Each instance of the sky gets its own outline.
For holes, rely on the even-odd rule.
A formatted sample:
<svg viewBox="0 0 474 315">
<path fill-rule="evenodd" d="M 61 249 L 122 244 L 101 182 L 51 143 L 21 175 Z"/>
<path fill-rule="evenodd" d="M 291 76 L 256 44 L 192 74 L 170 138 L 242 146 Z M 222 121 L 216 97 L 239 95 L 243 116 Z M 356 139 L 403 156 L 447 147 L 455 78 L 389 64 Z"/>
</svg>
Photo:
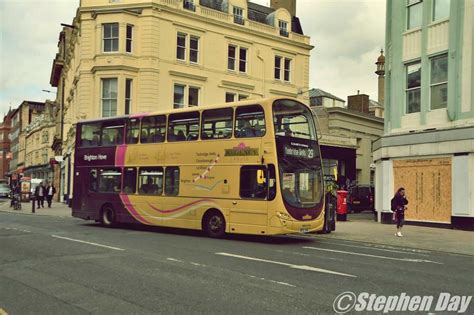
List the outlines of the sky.
<svg viewBox="0 0 474 315">
<path fill-rule="evenodd" d="M 311 52 L 310 67 L 310 88 L 319 88 L 346 100 L 349 95 L 357 94 L 357 90 L 369 95 L 371 99 L 377 100 L 377 79 L 375 62 L 384 46 L 385 28 L 385 0 L 297 0 L 297 15 L 300 19 L 304 33 L 311 37 L 311 43 L 314 47 Z M 55 100 L 55 94 L 45 92 L 41 90 L 57 91 L 49 83 L 53 59 L 58 50 L 57 45 L 62 23 L 71 24 L 80 0 L 0 0 L 0 115 L 7 112 L 9 107 L 16 108 L 24 100 L 43 102 L 47 99 Z M 253 2 L 269 6 L 270 0 L 253 0 Z"/>
</svg>

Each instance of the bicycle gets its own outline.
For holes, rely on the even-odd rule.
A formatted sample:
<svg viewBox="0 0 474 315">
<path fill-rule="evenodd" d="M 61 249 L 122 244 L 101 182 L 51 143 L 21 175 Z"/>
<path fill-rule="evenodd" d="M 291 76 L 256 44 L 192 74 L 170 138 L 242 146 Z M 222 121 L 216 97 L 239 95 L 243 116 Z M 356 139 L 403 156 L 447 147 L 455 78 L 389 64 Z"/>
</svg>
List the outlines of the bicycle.
<svg viewBox="0 0 474 315">
<path fill-rule="evenodd" d="M 12 199 L 13 209 L 16 210 L 21 210 L 21 206 L 20 195 L 18 193 L 14 193 L 16 194 L 13 194 Z"/>
</svg>

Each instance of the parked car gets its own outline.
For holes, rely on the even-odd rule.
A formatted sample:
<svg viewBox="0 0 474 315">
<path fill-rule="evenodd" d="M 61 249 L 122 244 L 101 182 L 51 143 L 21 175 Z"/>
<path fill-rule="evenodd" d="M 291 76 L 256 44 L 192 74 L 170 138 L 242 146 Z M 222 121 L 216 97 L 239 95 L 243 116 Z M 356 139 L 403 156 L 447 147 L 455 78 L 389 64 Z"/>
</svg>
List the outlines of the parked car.
<svg viewBox="0 0 474 315">
<path fill-rule="evenodd" d="M 350 209 L 350 211 L 355 212 L 360 212 L 364 210 L 368 210 L 375 211 L 374 203 L 375 197 L 375 191 L 374 186 L 368 185 L 358 185 L 353 187 L 349 191 L 348 202 Z"/>
<path fill-rule="evenodd" d="M 5 183 L 0 183 L 0 198 L 8 198 L 10 193 L 10 187 Z"/>
</svg>

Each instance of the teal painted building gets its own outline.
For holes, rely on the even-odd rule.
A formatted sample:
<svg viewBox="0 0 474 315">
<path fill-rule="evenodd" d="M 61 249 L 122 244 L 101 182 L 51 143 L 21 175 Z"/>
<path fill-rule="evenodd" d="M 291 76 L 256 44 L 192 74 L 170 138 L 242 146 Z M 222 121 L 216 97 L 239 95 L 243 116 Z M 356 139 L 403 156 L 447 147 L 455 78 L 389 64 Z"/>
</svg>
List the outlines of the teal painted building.
<svg viewBox="0 0 474 315">
<path fill-rule="evenodd" d="M 406 216 L 407 221 L 438 224 L 474 229 L 474 60 L 473 56 L 474 36 L 474 0 L 387 0 L 385 87 L 385 118 L 384 135 L 373 144 L 373 154 L 376 167 L 376 208 L 380 222 L 389 222 L 391 217 L 390 202 L 397 188 L 404 186 L 410 203 Z"/>
</svg>

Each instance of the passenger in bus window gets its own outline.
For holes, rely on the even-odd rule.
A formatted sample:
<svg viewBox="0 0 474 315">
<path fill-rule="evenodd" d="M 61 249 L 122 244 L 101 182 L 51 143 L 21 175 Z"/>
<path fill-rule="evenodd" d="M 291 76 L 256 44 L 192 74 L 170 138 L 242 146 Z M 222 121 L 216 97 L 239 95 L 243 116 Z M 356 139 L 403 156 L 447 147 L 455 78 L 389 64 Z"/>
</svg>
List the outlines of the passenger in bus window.
<svg viewBox="0 0 474 315">
<path fill-rule="evenodd" d="M 239 132 L 239 137 L 254 137 L 255 135 L 253 128 L 252 129 L 250 122 L 247 120 L 245 120 L 244 119 L 243 124 Z"/>
<path fill-rule="evenodd" d="M 264 135 L 265 133 L 265 127 L 263 125 L 257 124 L 255 128 L 255 136 L 259 137 Z"/>
<path fill-rule="evenodd" d="M 117 144 L 122 144 L 123 142 L 123 136 L 122 129 L 116 129 L 115 132 L 114 139 L 114 143 Z"/>
<path fill-rule="evenodd" d="M 141 143 L 147 143 L 148 141 L 148 133 L 146 129 L 142 129 L 141 132 Z"/>
<path fill-rule="evenodd" d="M 179 141 L 185 141 L 186 139 L 186 137 L 183 131 L 181 130 L 179 130 L 176 136 L 176 140 Z"/>
<path fill-rule="evenodd" d="M 141 186 L 140 191 L 141 193 L 148 194 L 157 194 L 159 190 L 158 185 L 157 185 L 153 183 L 153 179 L 152 177 L 148 177 L 147 179 L 147 183 Z"/>
<path fill-rule="evenodd" d="M 97 131 L 95 131 L 93 137 L 91 144 L 92 146 L 96 146 L 99 145 L 99 136 Z"/>
</svg>

